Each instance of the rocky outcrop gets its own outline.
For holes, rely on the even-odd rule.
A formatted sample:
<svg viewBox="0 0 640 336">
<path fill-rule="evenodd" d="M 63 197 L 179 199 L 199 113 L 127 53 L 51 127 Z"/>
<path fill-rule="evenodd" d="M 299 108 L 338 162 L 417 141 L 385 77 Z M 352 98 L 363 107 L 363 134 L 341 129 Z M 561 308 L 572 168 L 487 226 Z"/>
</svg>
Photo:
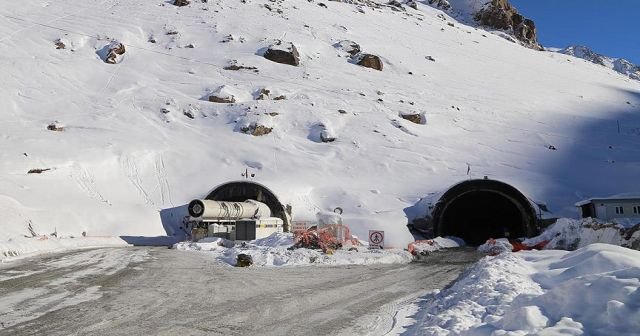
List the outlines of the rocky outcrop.
<svg viewBox="0 0 640 336">
<path fill-rule="evenodd" d="M 284 43 L 279 41 L 278 43 L 271 45 L 264 54 L 265 58 L 277 63 L 285 64 L 294 66 L 298 66 L 300 62 L 299 58 L 299 54 L 296 48 L 292 43 L 288 42 Z"/>
<path fill-rule="evenodd" d="M 190 4 L 190 0 L 175 0 L 173 4 L 176 6 L 186 6 Z"/>
<path fill-rule="evenodd" d="M 526 46 L 538 50 L 543 50 L 542 46 L 538 43 L 536 28 L 534 21 L 525 17 L 518 13 L 517 9 L 510 4 L 508 0 L 492 0 L 475 14 L 474 19 L 482 25 L 492 28 L 505 31 L 511 34 Z"/>
<path fill-rule="evenodd" d="M 362 54 L 359 58 L 357 64 L 361 66 L 373 69 L 380 71 L 382 71 L 383 67 L 383 63 L 379 56 L 374 55 L 370 54 Z"/>
</svg>

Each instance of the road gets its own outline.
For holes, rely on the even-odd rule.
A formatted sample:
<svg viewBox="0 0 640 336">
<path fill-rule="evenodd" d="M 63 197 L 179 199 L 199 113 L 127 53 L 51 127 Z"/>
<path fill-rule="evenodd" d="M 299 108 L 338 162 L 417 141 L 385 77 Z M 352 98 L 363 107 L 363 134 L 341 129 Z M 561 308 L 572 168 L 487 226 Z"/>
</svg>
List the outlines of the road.
<svg viewBox="0 0 640 336">
<path fill-rule="evenodd" d="M 104 248 L 78 251 L 27 259 L 0 266 L 0 335 L 284 335 L 351 335 L 358 334 L 383 335 L 392 328 L 397 305 L 423 295 L 429 291 L 442 288 L 453 281 L 467 265 L 479 258 L 476 253 L 465 250 L 455 250 L 430 256 L 424 262 L 405 265 L 349 266 L 329 267 L 234 268 L 215 261 L 203 253 L 171 250 L 164 248 Z"/>
</svg>

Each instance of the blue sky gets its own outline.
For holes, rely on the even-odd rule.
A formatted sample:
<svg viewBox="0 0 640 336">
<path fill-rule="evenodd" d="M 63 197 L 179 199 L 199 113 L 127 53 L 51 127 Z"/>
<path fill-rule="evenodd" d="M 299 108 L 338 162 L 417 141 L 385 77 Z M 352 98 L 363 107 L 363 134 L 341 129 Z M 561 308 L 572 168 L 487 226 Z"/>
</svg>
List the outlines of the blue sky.
<svg viewBox="0 0 640 336">
<path fill-rule="evenodd" d="M 512 4 L 525 16 L 534 20 L 538 30 L 538 39 L 544 46 L 563 47 L 571 44 L 586 45 L 595 51 L 608 56 L 625 58 L 636 64 L 640 64 L 640 0 L 511 0 Z"/>
</svg>

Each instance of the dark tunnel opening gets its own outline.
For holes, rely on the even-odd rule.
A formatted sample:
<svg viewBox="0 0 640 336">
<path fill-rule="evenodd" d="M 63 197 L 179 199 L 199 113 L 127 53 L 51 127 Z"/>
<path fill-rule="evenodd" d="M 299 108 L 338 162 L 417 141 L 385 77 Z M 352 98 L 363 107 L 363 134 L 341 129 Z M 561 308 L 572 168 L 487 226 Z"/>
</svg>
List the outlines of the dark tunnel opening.
<svg viewBox="0 0 640 336">
<path fill-rule="evenodd" d="M 439 200 L 434 210 L 433 217 L 436 234 L 442 236 L 455 236 L 463 239 L 468 245 L 475 246 L 481 245 L 490 238 L 509 238 L 530 237 L 537 233 L 537 223 L 535 211 L 526 197 L 515 188 L 503 182 L 492 180 L 473 180 L 463 182 L 449 189 Z"/>
</svg>

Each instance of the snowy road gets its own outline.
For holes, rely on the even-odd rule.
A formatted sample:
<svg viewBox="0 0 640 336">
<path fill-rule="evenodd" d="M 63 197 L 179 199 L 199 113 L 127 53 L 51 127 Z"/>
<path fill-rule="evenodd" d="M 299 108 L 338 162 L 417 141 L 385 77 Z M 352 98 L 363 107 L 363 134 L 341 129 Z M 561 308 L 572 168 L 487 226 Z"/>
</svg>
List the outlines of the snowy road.
<svg viewBox="0 0 640 336">
<path fill-rule="evenodd" d="M 205 254 L 156 248 L 111 248 L 79 251 L 20 261 L 0 267 L 0 335 L 179 335 L 269 335 L 384 334 L 394 326 L 397 304 L 443 287 L 456 278 L 464 267 L 479 257 L 473 252 L 459 250 L 429 258 L 428 262 L 405 265 L 326 267 L 254 268 L 243 269 L 226 266 L 209 259 Z"/>
</svg>

